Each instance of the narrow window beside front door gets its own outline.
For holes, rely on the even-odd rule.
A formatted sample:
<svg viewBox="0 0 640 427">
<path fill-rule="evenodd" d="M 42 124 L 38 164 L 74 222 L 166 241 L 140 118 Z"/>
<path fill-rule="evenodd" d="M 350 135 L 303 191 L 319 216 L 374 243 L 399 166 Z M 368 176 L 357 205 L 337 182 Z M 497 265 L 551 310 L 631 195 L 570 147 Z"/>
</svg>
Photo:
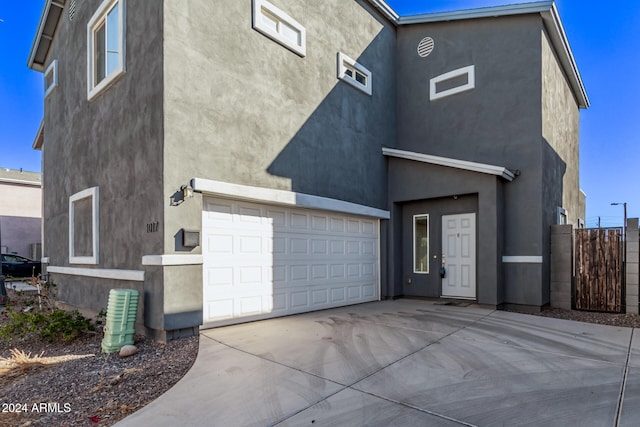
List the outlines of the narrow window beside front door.
<svg viewBox="0 0 640 427">
<path fill-rule="evenodd" d="M 429 272 L 429 217 L 426 213 L 421 215 L 414 215 L 413 231 L 414 243 L 414 273 L 420 273 L 425 274 Z"/>
</svg>

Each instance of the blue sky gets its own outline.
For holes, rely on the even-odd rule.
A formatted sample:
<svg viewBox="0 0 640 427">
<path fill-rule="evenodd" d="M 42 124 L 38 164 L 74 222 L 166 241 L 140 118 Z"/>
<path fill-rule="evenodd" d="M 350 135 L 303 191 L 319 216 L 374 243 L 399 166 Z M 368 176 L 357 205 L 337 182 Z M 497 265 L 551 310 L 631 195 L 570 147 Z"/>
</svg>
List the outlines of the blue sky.
<svg viewBox="0 0 640 427">
<path fill-rule="evenodd" d="M 591 102 L 591 108 L 581 111 L 581 186 L 587 195 L 587 227 L 595 226 L 600 215 L 602 226 L 614 226 L 622 224 L 622 206 L 610 206 L 610 202 L 627 202 L 628 217 L 640 217 L 640 103 L 634 98 L 640 94 L 640 80 L 636 76 L 640 67 L 640 0 L 618 0 L 610 2 L 595 2 L 580 0 L 557 0 L 556 4 Z M 33 150 L 31 146 L 43 113 L 43 74 L 27 69 L 26 63 L 38 24 L 44 1 L 29 0 L 17 2 L 0 1 L 0 149 L 0 167 L 40 171 L 40 152 Z M 386 0 L 401 15 L 474 8 L 522 2 L 505 0 Z"/>
</svg>

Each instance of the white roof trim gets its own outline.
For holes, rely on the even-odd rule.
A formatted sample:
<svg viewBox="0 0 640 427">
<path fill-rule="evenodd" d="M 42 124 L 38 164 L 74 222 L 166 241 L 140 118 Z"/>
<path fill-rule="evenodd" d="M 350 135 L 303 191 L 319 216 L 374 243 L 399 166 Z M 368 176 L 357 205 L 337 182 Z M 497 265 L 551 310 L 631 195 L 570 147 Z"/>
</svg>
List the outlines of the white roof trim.
<svg viewBox="0 0 640 427">
<path fill-rule="evenodd" d="M 458 20 L 492 17 L 544 12 L 549 10 L 553 6 L 553 1 L 540 1 L 542 2 L 525 3 L 501 6 L 487 7 L 446 12 L 430 13 L 401 17 L 397 20 L 399 25 Z"/>
<path fill-rule="evenodd" d="M 43 147 L 44 139 L 44 119 L 42 119 L 32 145 L 32 149 L 41 151 Z"/>
<path fill-rule="evenodd" d="M 380 10 L 383 15 L 393 23 L 397 25 L 399 18 L 399 16 L 395 10 L 388 5 L 384 0 L 369 0 L 369 3 L 379 10 Z"/>
<path fill-rule="evenodd" d="M 545 23 L 550 38 L 558 54 L 560 61 L 573 89 L 575 95 L 580 108 L 587 108 L 591 105 L 587 94 L 568 40 L 561 21 L 556 5 L 552 2 L 551 8 L 541 13 L 542 18 Z"/>
<path fill-rule="evenodd" d="M 536 13 L 540 14 L 546 27 L 553 46 L 558 56 L 563 69 L 566 74 L 580 108 L 588 108 L 590 103 L 576 63 L 554 1 L 541 1 L 536 2 L 456 11 L 422 14 L 398 18 L 397 24 L 401 25 L 483 18 Z"/>
<path fill-rule="evenodd" d="M 41 187 L 42 183 L 37 181 L 23 180 L 14 179 L 6 178 L 0 178 L 0 183 L 7 183 L 25 185 L 37 187 Z"/>
<path fill-rule="evenodd" d="M 324 210 L 383 219 L 390 219 L 389 211 L 335 199 L 284 190 L 271 189 L 230 183 L 200 178 L 193 178 L 190 183 L 194 190 L 203 193 L 236 199 L 256 201 L 266 203 Z"/>
<path fill-rule="evenodd" d="M 48 19 L 50 19 L 50 12 L 52 6 L 60 9 L 60 13 L 64 7 L 66 0 L 60 1 L 46 0 L 40 20 L 34 41 L 32 45 L 27 64 L 29 68 L 37 71 L 44 72 L 44 63 L 37 63 L 35 60 L 42 38 L 52 38 L 54 34 L 44 34 L 44 30 Z"/>
<path fill-rule="evenodd" d="M 515 174 L 511 171 L 504 167 L 480 163 L 461 160 L 424 154 L 409 151 L 387 148 L 382 148 L 383 155 L 391 157 L 401 158 L 431 164 L 449 167 L 488 174 L 495 175 L 509 181 L 513 181 Z"/>
</svg>

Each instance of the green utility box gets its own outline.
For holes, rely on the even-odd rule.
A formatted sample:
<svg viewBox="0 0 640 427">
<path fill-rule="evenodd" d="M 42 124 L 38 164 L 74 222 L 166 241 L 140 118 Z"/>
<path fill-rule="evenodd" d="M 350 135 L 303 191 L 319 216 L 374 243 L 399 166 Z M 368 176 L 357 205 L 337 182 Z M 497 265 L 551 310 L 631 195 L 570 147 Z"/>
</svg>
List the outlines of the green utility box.
<svg viewBox="0 0 640 427">
<path fill-rule="evenodd" d="M 137 290 L 125 289 L 112 289 L 109 294 L 106 320 L 104 330 L 104 337 L 102 341 L 102 350 L 106 353 L 111 353 L 119 351 L 125 345 L 129 345 L 134 343 L 135 324 L 139 297 L 139 293 Z"/>
</svg>

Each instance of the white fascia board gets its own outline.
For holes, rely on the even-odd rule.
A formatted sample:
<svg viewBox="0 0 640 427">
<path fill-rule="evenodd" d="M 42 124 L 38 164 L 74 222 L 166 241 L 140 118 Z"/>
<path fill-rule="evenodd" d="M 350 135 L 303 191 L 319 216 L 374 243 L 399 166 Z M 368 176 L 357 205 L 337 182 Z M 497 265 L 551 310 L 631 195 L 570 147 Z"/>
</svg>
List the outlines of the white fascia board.
<svg viewBox="0 0 640 427">
<path fill-rule="evenodd" d="M 41 151 L 43 147 L 44 139 L 44 119 L 43 117 L 40 124 L 32 145 L 32 149 Z"/>
<path fill-rule="evenodd" d="M 47 272 L 52 273 L 88 277 L 102 278 L 115 280 L 136 281 L 143 282 L 145 272 L 140 270 L 103 269 L 81 268 L 67 267 L 49 266 L 47 268 Z"/>
<path fill-rule="evenodd" d="M 145 255 L 142 259 L 142 265 L 155 266 L 167 266 L 190 265 L 203 265 L 203 256 L 200 254 L 164 254 L 162 255 Z"/>
<path fill-rule="evenodd" d="M 397 20 L 399 25 L 460 20 L 490 17 L 494 17 L 533 13 L 539 13 L 547 11 L 552 7 L 554 1 L 543 1 L 537 2 L 490 7 L 487 7 L 446 12 L 430 13 L 401 17 Z"/>
<path fill-rule="evenodd" d="M 590 102 L 568 40 L 565 32 L 555 3 L 552 3 L 552 7 L 547 10 L 540 13 L 546 26 L 549 36 L 563 68 L 566 74 L 577 100 L 579 107 L 585 109 L 590 106 Z"/>
<path fill-rule="evenodd" d="M 51 0 L 46 0 L 36 33 L 31 49 L 27 63 L 27 66 L 32 69 L 37 71 L 44 72 L 44 66 L 39 64 L 34 63 L 36 53 L 38 49 L 39 45 L 44 29 L 51 5 Z"/>
<path fill-rule="evenodd" d="M 21 180 L 6 178 L 0 178 L 0 183 L 4 183 L 15 184 L 30 186 L 39 187 L 43 186 L 41 182 L 33 181 Z"/>
<path fill-rule="evenodd" d="M 407 151 L 382 147 L 382 151 L 385 156 L 401 158 L 411 160 L 437 165 L 477 172 L 494 175 L 502 178 L 508 181 L 513 181 L 515 174 L 505 167 L 486 164 L 462 160 L 442 157 Z"/>
<path fill-rule="evenodd" d="M 388 19 L 396 26 L 400 18 L 397 12 L 391 7 L 383 0 L 369 0 L 369 3 L 373 5 L 377 9 Z"/>
<path fill-rule="evenodd" d="M 62 11 L 65 5 L 65 1 L 46 0 L 36 33 L 27 62 L 27 66 L 35 71 L 44 72 L 44 64 L 38 64 L 34 62 L 41 41 L 43 37 L 43 32 L 49 18 L 51 7 L 57 7 Z"/>
<path fill-rule="evenodd" d="M 390 216 L 389 211 L 335 199 L 284 190 L 280 190 L 236 184 L 200 178 L 192 178 L 191 185 L 195 191 L 216 196 L 274 204 L 324 210 L 389 220 Z"/>
<path fill-rule="evenodd" d="M 582 80 L 554 1 L 541 1 L 528 3 L 446 12 L 432 13 L 401 17 L 397 21 L 398 25 L 402 25 L 461 20 L 536 13 L 540 14 L 544 22 L 557 55 L 570 83 L 578 104 L 580 108 L 588 108 L 590 103 Z"/>
</svg>

